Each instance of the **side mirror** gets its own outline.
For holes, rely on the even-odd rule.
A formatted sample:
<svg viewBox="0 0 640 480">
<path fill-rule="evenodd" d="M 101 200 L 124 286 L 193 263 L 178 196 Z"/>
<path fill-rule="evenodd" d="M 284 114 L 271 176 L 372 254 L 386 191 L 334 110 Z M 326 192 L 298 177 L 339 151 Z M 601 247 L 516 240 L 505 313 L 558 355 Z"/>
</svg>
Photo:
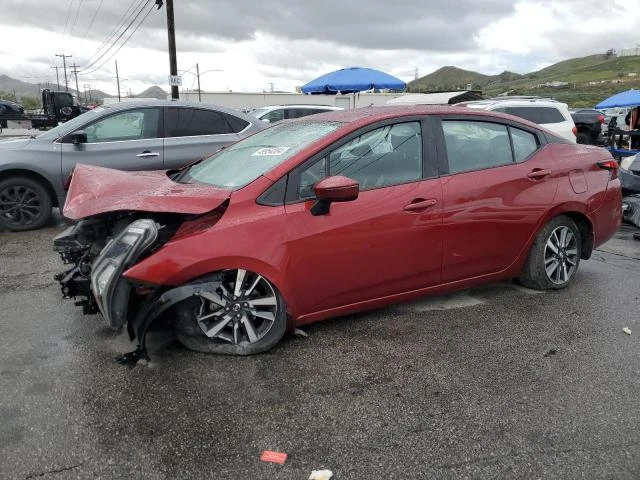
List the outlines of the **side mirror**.
<svg viewBox="0 0 640 480">
<path fill-rule="evenodd" d="M 265 123 L 270 124 L 271 122 L 270 120 L 266 118 L 262 118 L 261 121 Z"/>
<path fill-rule="evenodd" d="M 74 145 L 76 145 L 87 142 L 87 133 L 83 130 L 78 130 L 72 133 L 71 133 L 69 137 L 71 141 Z"/>
<path fill-rule="evenodd" d="M 320 181 L 314 185 L 314 190 L 317 200 L 311 209 L 311 213 L 315 216 L 328 214 L 330 209 L 331 202 L 343 202 L 352 201 L 358 198 L 359 190 L 359 185 L 356 181 L 344 176 L 331 176 Z"/>
</svg>

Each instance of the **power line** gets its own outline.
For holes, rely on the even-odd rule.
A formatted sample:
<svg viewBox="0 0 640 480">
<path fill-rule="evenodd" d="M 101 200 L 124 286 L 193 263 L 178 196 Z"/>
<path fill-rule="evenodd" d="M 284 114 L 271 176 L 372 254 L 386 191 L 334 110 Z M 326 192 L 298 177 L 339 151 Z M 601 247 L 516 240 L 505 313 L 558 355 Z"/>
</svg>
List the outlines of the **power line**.
<svg viewBox="0 0 640 480">
<path fill-rule="evenodd" d="M 127 16 L 135 10 L 135 6 L 138 0 L 132 0 L 129 6 L 120 19 L 116 23 L 116 27 L 108 34 L 105 37 L 98 49 L 89 58 L 89 63 L 93 61 L 93 59 L 99 55 L 99 54 L 109 43 L 117 34 L 124 25 Z M 145 0 L 140 0 L 140 5 L 143 1 Z"/>
<path fill-rule="evenodd" d="M 93 25 L 98 14 L 100 10 L 104 0 L 100 0 L 99 4 L 82 38 L 84 40 L 85 40 L 87 36 L 89 31 Z"/>
<path fill-rule="evenodd" d="M 72 26 L 69 32 L 69 36 L 71 36 L 73 35 L 73 31 L 77 22 L 78 16 L 81 9 L 82 4 L 84 0 L 79 0 L 78 6 L 76 10 L 76 12 Z"/>
<path fill-rule="evenodd" d="M 103 66 L 112 58 L 113 58 L 135 33 L 149 15 L 153 9 L 154 4 L 151 7 L 129 35 L 119 47 L 105 60 L 101 64 L 90 71 L 86 71 L 89 67 L 85 68 L 82 72 L 86 73 L 79 73 L 82 75 L 88 75 L 98 70 Z M 147 0 L 148 5 L 151 0 Z M 95 65 L 95 61 L 93 65 Z"/>
<path fill-rule="evenodd" d="M 151 0 L 146 0 L 145 4 L 139 9 L 135 16 L 127 26 L 120 34 L 116 40 L 112 43 L 110 47 L 106 50 L 97 58 L 91 62 L 88 66 L 83 69 L 83 72 L 91 68 L 99 62 L 110 51 L 131 27 L 133 24 L 139 17 L 144 9 L 144 8 L 148 6 Z M 99 68 L 111 59 L 128 40 L 131 36 L 130 34 L 127 38 L 114 53 L 101 64 Z M 135 28 L 132 33 L 133 34 L 150 13 L 151 9 L 147 13 L 143 19 Z"/>
<path fill-rule="evenodd" d="M 71 11 L 74 0 L 70 0 L 69 3 L 67 10 L 65 21 L 65 23 L 62 34 L 60 38 L 60 43 L 62 44 L 63 43 L 65 38 L 68 25 Z"/>
</svg>

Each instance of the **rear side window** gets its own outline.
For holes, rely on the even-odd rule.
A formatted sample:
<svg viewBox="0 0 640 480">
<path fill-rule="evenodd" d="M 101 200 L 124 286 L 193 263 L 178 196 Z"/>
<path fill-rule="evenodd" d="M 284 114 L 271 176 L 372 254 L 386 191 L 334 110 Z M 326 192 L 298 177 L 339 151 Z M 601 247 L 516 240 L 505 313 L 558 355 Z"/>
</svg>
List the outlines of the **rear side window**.
<svg viewBox="0 0 640 480">
<path fill-rule="evenodd" d="M 566 120 L 558 109 L 553 107 L 527 106 L 520 107 L 504 107 L 495 110 L 522 118 L 537 124 L 545 124 L 560 123 L 566 121 Z"/>
<path fill-rule="evenodd" d="M 232 133 L 238 133 L 245 129 L 250 123 L 240 118 L 234 116 L 230 114 L 226 114 L 222 113 L 222 114 L 231 128 Z"/>
<path fill-rule="evenodd" d="M 450 173 L 489 168 L 513 163 L 513 159 L 507 126 L 488 122 L 443 120 L 442 125 L 446 146 Z"/>
<path fill-rule="evenodd" d="M 233 133 L 222 114 L 216 111 L 192 108 L 168 107 L 165 110 L 165 137 L 178 137 L 208 135 Z"/>
<path fill-rule="evenodd" d="M 538 149 L 539 146 L 537 137 L 533 134 L 529 132 L 515 128 L 511 128 L 511 135 L 515 159 L 516 162 L 521 162 L 525 160 Z"/>
</svg>

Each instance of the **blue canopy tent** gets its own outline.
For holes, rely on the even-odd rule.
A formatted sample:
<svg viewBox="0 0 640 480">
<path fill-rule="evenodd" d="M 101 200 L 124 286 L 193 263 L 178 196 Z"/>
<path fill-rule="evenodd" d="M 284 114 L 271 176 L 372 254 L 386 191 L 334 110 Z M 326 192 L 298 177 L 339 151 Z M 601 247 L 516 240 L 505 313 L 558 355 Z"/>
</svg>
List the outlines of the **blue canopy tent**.
<svg viewBox="0 0 640 480">
<path fill-rule="evenodd" d="M 393 76 L 375 69 L 356 67 L 348 67 L 321 76 L 309 82 L 301 87 L 302 93 L 313 94 L 321 94 L 354 93 L 374 89 L 384 89 L 401 90 L 406 87 L 406 83 L 399 79 Z"/>
<path fill-rule="evenodd" d="M 598 104 L 597 104 L 595 108 L 598 109 L 620 107 L 636 106 L 640 105 L 640 90 L 635 90 L 633 89 L 631 90 L 624 91 L 607 98 Z"/>
</svg>

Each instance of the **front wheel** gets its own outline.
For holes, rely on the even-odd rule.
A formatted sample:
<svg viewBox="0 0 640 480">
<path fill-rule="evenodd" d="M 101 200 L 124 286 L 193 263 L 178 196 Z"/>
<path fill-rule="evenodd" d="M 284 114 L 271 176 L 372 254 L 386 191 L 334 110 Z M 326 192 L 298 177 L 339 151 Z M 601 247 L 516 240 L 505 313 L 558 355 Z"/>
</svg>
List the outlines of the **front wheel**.
<svg viewBox="0 0 640 480">
<path fill-rule="evenodd" d="M 522 284 L 528 287 L 540 290 L 557 289 L 565 288 L 570 282 L 578 268 L 581 256 L 581 242 L 580 231 L 573 220 L 565 216 L 559 216 L 548 223 L 538 234 L 531 248 L 524 271 L 519 279 Z"/>
<path fill-rule="evenodd" d="M 28 177 L 13 177 L 0 182 L 0 227 L 12 231 L 19 231 L 34 230 L 42 227 L 48 222 L 52 215 L 52 202 L 48 193 L 41 183 Z"/>
<path fill-rule="evenodd" d="M 269 280 L 256 273 L 241 269 L 224 271 L 216 280 L 216 287 L 211 291 L 201 292 L 176 305 L 177 320 L 176 325 L 177 338 L 186 347 L 199 352 L 235 355 L 250 355 L 267 351 L 277 344 L 284 335 L 286 328 L 286 309 L 281 295 Z"/>
</svg>

